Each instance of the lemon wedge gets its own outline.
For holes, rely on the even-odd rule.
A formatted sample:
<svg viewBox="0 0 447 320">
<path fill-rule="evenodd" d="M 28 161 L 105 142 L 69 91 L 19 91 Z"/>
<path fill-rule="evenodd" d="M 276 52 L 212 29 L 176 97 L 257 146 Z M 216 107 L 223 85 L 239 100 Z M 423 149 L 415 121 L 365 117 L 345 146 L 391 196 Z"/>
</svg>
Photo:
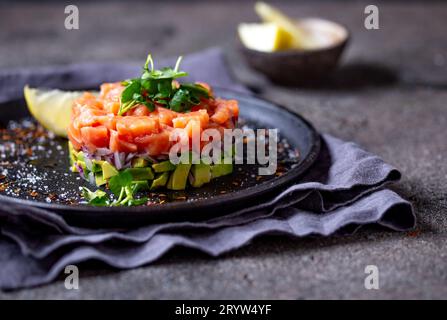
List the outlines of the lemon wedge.
<svg viewBox="0 0 447 320">
<path fill-rule="evenodd" d="M 71 108 L 74 100 L 83 95 L 83 92 L 75 92 L 63 91 L 55 89 L 38 89 L 25 86 L 24 89 L 24 94 L 27 105 L 30 112 L 41 125 L 58 136 L 67 137 L 67 131 L 70 121 Z"/>
<path fill-rule="evenodd" d="M 276 24 L 280 28 L 282 29 L 290 35 L 291 35 L 291 47 L 299 49 L 310 49 L 315 47 L 315 44 L 311 36 L 297 24 L 294 20 L 290 18 L 278 9 L 266 3 L 262 2 L 257 2 L 255 5 L 255 10 L 258 15 L 264 22 Z"/>
<path fill-rule="evenodd" d="M 247 48 L 259 51 L 270 52 L 288 49 L 291 48 L 293 37 L 285 30 L 276 24 L 272 23 L 241 23 L 238 27 L 239 36 L 242 42 Z"/>
</svg>

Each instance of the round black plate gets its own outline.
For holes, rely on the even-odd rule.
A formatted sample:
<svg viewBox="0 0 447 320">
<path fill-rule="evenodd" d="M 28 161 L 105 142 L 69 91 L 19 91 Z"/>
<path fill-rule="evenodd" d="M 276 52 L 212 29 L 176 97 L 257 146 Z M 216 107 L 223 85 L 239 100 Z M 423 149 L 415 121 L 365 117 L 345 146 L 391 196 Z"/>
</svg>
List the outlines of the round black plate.
<svg viewBox="0 0 447 320">
<path fill-rule="evenodd" d="M 87 186 L 93 189 L 87 182 L 79 179 L 77 174 L 68 172 L 67 140 L 56 138 L 47 142 L 43 139 L 37 139 L 29 158 L 26 154 L 28 150 L 11 166 L 8 162 L 0 161 L 0 174 L 7 173 L 0 182 L 9 188 L 0 191 L 0 200 L 39 207 L 55 211 L 72 223 L 105 226 L 120 226 L 150 222 L 174 221 L 190 221 L 219 216 L 260 201 L 297 180 L 315 161 L 320 149 L 320 138 L 316 131 L 308 122 L 298 115 L 294 114 L 279 106 L 253 96 L 222 89 L 215 89 L 216 95 L 226 99 L 235 99 L 239 101 L 240 118 L 245 120 L 250 128 L 277 128 L 281 137 L 289 145 L 283 153 L 297 150 L 300 156 L 291 161 L 280 155 L 279 174 L 271 176 L 257 176 L 257 165 L 237 165 L 233 174 L 215 180 L 199 189 L 190 188 L 182 192 L 159 191 L 167 202 L 147 206 L 131 207 L 96 207 L 78 204 L 80 186 Z M 29 116 L 24 101 L 15 101 L 0 105 L 0 126 L 11 125 L 11 121 L 17 121 Z M 9 138 L 12 142 L 15 138 L 8 135 L 3 137 L 2 145 Z M 152 196 L 160 202 L 158 194 Z M 73 199 L 68 200 L 70 193 Z M 15 178 L 8 181 L 10 176 Z"/>
</svg>

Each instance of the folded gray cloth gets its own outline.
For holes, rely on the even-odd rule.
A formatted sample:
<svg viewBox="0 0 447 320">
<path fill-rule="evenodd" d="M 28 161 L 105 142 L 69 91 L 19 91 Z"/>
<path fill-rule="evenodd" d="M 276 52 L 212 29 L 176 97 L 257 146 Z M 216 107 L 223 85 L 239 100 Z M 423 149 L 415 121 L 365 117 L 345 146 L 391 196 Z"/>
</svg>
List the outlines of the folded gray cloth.
<svg viewBox="0 0 447 320">
<path fill-rule="evenodd" d="M 90 260 L 99 260 L 111 266 L 122 269 L 132 268 L 152 262 L 174 247 L 179 246 L 194 248 L 214 256 L 236 249 L 248 243 L 254 238 L 264 234 L 281 234 L 298 237 L 311 234 L 327 236 L 347 226 L 357 226 L 375 223 L 400 231 L 414 228 L 415 218 L 411 204 L 384 186 L 400 179 L 400 173 L 378 157 L 363 150 L 354 143 L 342 141 L 329 135 L 324 135 L 322 150 L 315 166 L 300 180 L 274 197 L 254 206 L 206 221 L 196 222 L 177 222 L 147 225 L 128 230 L 94 229 L 69 225 L 57 214 L 47 210 L 8 203 L 0 203 L 0 289 L 14 289 L 47 283 L 55 279 L 67 265 Z M 17 99 L 23 84 L 28 83 L 50 87 L 59 86 L 59 81 L 66 80 L 65 87 L 93 87 L 104 81 L 118 80 L 139 72 L 136 67 L 92 65 L 87 68 L 66 67 L 40 69 L 35 73 L 29 70 L 12 72 L 8 71 L 5 78 L 14 80 L 15 85 L 6 80 L 0 71 L 0 100 Z M 194 73 L 193 77 L 221 86 L 244 90 L 242 86 L 234 85 L 225 65 L 222 53 L 217 48 L 186 57 L 184 64 L 191 70 L 205 69 L 202 74 Z M 97 75 L 99 70 L 106 71 L 103 78 Z M 5 91 L 2 85 L 8 82 Z"/>
</svg>

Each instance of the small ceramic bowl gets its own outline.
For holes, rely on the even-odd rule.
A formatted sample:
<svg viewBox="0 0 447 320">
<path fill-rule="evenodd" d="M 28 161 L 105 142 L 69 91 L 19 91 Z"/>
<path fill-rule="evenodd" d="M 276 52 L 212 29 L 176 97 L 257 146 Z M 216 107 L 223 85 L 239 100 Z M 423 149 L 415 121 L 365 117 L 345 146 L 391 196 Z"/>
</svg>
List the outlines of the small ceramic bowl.
<svg viewBox="0 0 447 320">
<path fill-rule="evenodd" d="M 349 37 L 349 31 L 341 25 L 331 21 L 318 18 L 297 19 L 297 23 L 317 40 L 319 44 L 318 48 L 307 50 L 301 50 L 297 49 L 273 52 L 264 52 L 246 48 L 239 39 L 239 48 L 248 65 L 254 69 L 264 74 L 274 82 L 285 85 L 295 85 L 315 83 L 324 78 L 335 68 L 348 41 Z"/>
</svg>

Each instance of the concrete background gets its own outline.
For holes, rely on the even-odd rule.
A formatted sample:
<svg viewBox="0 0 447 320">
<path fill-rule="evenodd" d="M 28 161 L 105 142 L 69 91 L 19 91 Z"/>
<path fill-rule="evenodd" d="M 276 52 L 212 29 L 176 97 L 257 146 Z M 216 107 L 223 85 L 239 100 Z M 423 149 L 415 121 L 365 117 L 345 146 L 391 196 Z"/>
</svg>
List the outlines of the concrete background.
<svg viewBox="0 0 447 320">
<path fill-rule="evenodd" d="M 257 90 L 259 94 L 284 105 L 308 118 L 321 131 L 360 143 L 367 149 L 380 155 L 403 172 L 403 181 L 393 188 L 413 202 L 419 220 L 416 230 L 406 233 L 399 233 L 373 227 L 368 227 L 351 236 L 296 239 L 274 236 L 260 238 L 245 248 L 216 259 L 190 250 L 176 249 L 152 265 L 128 271 L 116 272 L 96 263 L 81 265 L 80 290 L 67 291 L 61 280 L 42 287 L 0 294 L 0 299 L 70 298 L 110 298 L 249 299 L 278 298 L 291 299 L 318 298 L 339 299 L 447 298 L 447 168 L 445 161 L 447 154 L 446 130 L 447 124 L 447 43 L 445 35 L 447 16 L 447 2 L 377 2 L 380 12 L 380 30 L 366 30 L 363 25 L 365 3 L 357 1 L 278 2 L 279 6 L 294 17 L 319 16 L 341 22 L 351 30 L 352 39 L 341 66 L 329 84 L 313 89 L 286 88 L 274 86 L 247 69 L 234 49 L 235 29 L 239 21 L 257 21 L 250 1 L 116 2 L 96 3 L 70 1 L 78 5 L 80 12 L 80 31 L 67 31 L 63 28 L 65 2 L 0 2 L 0 68 L 92 61 L 142 60 L 149 50 L 159 56 L 185 54 L 212 46 L 224 46 L 237 79 Z M 380 290 L 366 290 L 363 286 L 365 265 L 376 264 L 380 271 Z"/>
</svg>

